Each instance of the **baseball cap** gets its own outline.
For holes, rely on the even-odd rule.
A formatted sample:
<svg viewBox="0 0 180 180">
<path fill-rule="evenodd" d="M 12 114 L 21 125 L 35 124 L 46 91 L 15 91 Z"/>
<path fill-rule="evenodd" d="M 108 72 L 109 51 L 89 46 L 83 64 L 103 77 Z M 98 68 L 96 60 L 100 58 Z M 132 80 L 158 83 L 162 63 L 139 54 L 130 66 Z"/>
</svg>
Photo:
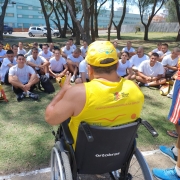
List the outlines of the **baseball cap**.
<svg viewBox="0 0 180 180">
<path fill-rule="evenodd" d="M 110 41 L 96 41 L 92 43 L 91 43 L 89 47 L 88 48 L 87 54 L 85 59 L 87 63 L 93 66 L 104 67 L 110 66 L 116 64 L 118 62 L 118 58 L 116 50 L 113 45 Z M 110 63 L 104 64 L 101 63 L 101 61 L 107 59 L 107 58 L 111 58 L 115 60 L 114 61 Z"/>
</svg>

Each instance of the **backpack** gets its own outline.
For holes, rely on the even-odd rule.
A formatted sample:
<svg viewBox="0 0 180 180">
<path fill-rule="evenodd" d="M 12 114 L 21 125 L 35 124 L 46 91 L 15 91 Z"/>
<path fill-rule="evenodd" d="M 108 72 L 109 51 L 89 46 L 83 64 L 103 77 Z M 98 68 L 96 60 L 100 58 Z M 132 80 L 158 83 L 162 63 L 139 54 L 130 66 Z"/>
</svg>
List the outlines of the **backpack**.
<svg viewBox="0 0 180 180">
<path fill-rule="evenodd" d="M 49 78 L 45 75 L 41 75 L 40 77 L 40 81 L 38 86 L 39 90 L 43 91 L 47 93 L 51 93 L 55 92 L 55 89 Z M 43 87 L 44 90 L 42 90 Z"/>
</svg>

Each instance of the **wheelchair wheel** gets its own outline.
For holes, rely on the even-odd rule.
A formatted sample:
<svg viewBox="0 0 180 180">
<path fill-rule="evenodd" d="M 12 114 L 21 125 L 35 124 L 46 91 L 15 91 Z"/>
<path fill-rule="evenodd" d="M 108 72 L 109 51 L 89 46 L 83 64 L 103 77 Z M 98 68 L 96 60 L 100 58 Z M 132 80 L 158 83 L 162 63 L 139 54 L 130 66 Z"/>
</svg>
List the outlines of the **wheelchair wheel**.
<svg viewBox="0 0 180 180">
<path fill-rule="evenodd" d="M 153 180 L 153 178 L 151 174 L 151 172 L 143 156 L 139 150 L 139 149 L 136 148 L 136 150 L 130 162 L 130 163 L 127 176 L 125 179 L 126 180 Z M 113 175 L 115 180 L 121 179 L 120 176 L 120 172 L 116 171 L 112 172 Z"/>
<path fill-rule="evenodd" d="M 66 153 L 61 151 L 60 150 L 59 148 L 60 142 L 56 142 L 55 147 L 54 146 L 51 152 L 51 180 L 72 180 L 72 175 L 70 166 L 69 161 L 69 159 Z"/>
</svg>

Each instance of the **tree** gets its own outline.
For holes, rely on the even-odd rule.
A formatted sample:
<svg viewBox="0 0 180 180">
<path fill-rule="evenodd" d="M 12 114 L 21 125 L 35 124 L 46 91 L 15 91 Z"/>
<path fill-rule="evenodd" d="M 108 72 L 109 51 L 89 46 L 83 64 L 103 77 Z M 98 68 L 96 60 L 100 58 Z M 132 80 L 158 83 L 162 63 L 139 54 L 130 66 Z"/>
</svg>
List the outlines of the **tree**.
<svg viewBox="0 0 180 180">
<path fill-rule="evenodd" d="M 108 41 L 110 41 L 110 33 L 112 25 L 114 14 L 114 0 L 112 0 L 111 3 L 111 12 L 110 19 L 108 27 Z"/>
<path fill-rule="evenodd" d="M 51 9 L 48 15 L 48 8 L 46 7 L 47 3 L 50 4 L 51 4 L 51 0 L 39 0 L 41 4 L 42 10 L 42 11 L 44 15 L 45 20 L 47 29 L 47 42 L 52 42 L 51 32 L 49 19 L 52 13 L 54 8 L 53 9 L 54 4 L 54 0 L 52 2 L 52 6 L 50 7 Z"/>
<path fill-rule="evenodd" d="M 145 30 L 144 35 L 144 40 L 148 40 L 148 33 L 149 27 L 153 18 L 161 8 L 165 2 L 165 0 L 138 0 L 138 6 L 139 8 L 141 21 L 144 26 Z M 146 13 L 146 15 L 148 14 L 149 16 L 147 22 L 147 24 L 144 20 L 144 16 Z"/>
<path fill-rule="evenodd" d="M 121 27 L 123 23 L 125 16 L 126 12 L 126 8 L 127 0 L 124 0 L 123 3 L 123 11 L 119 22 L 117 26 L 113 20 L 113 23 L 117 31 L 117 39 L 120 40 L 121 38 L 121 34 L 120 36 L 121 31 Z"/>
<path fill-rule="evenodd" d="M 98 1 L 95 1 L 94 14 L 94 32 L 95 30 L 94 34 L 95 32 L 95 37 L 98 38 L 99 37 L 98 32 L 98 17 L 101 7 L 108 1 L 106 0 L 100 0 L 100 4 L 98 8 L 98 5 L 97 7 Z"/>
<path fill-rule="evenodd" d="M 168 0 L 166 4 L 165 2 L 165 6 L 168 11 L 168 15 L 166 19 L 167 22 L 178 22 L 177 13 L 174 13 L 174 9 L 176 9 L 175 4 L 173 0 Z"/>
<path fill-rule="evenodd" d="M 179 24 L 180 26 L 180 1 L 178 0 L 173 0 L 175 4 L 177 16 Z M 180 41 L 180 29 L 179 29 L 177 37 L 176 36 L 176 41 Z"/>
<path fill-rule="evenodd" d="M 8 0 L 5 0 L 3 6 L 1 6 L 1 10 L 0 21 L 0 40 L 3 40 L 3 35 L 4 23 L 4 19 L 5 15 L 8 2 Z"/>
</svg>

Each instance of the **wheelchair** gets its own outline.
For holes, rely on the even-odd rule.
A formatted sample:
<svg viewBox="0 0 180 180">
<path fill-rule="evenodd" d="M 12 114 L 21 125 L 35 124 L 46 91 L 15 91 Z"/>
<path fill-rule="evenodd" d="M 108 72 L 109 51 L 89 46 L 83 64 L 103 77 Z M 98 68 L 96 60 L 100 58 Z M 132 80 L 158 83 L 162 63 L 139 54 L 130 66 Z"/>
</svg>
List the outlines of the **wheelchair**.
<svg viewBox="0 0 180 180">
<path fill-rule="evenodd" d="M 88 175 L 109 173 L 111 179 L 116 180 L 129 180 L 133 179 L 153 180 L 150 170 L 143 156 L 136 146 L 136 140 L 138 127 L 143 124 L 146 128 L 152 135 L 154 137 L 158 136 L 158 134 L 152 126 L 148 122 L 143 120 L 139 118 L 134 122 L 127 124 L 118 126 L 110 127 L 103 127 L 88 125 L 87 123 L 83 122 L 80 123 L 78 130 L 77 138 L 75 150 L 73 149 L 72 145 L 74 142 L 68 126 L 70 119 L 63 122 L 58 128 L 57 133 L 53 132 L 55 136 L 55 144 L 51 152 L 51 180 L 77 180 L 79 174 L 84 174 Z"/>
</svg>

